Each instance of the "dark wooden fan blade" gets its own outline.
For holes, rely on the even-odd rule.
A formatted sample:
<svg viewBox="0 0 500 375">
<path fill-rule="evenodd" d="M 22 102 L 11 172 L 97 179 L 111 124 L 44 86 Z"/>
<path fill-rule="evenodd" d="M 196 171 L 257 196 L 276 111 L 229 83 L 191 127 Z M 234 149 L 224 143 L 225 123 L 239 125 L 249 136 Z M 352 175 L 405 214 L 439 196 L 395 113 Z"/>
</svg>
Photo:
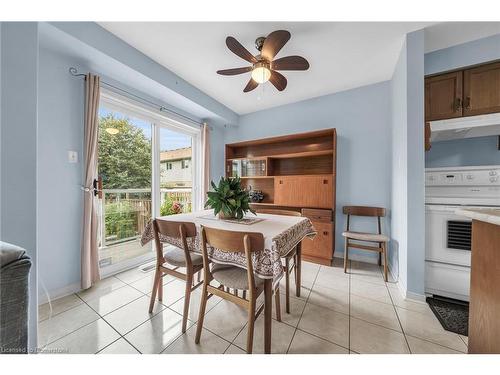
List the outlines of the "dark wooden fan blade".
<svg viewBox="0 0 500 375">
<path fill-rule="evenodd" d="M 258 83 L 251 78 L 250 80 L 244 89 L 243 92 L 247 92 L 251 91 L 257 87 L 258 85 Z"/>
<path fill-rule="evenodd" d="M 261 56 L 268 60 L 270 62 L 277 54 L 288 41 L 292 35 L 288 31 L 284 30 L 278 30 L 269 34 L 266 38 L 262 47 Z"/>
<path fill-rule="evenodd" d="M 233 68 L 231 69 L 219 70 L 218 69 L 217 74 L 230 76 L 235 75 L 246 73 L 246 72 L 250 72 L 252 69 L 251 65 L 250 67 Z"/>
<path fill-rule="evenodd" d="M 276 71 L 272 70 L 271 75 L 269 80 L 279 91 L 283 91 L 286 87 L 287 85 L 287 81 L 285 77 L 281 74 Z"/>
<path fill-rule="evenodd" d="M 309 68 L 309 64 L 307 60 L 300 56 L 288 56 L 276 60 L 272 62 L 271 67 L 274 70 L 306 70 Z"/>
<path fill-rule="evenodd" d="M 247 61 L 251 63 L 256 63 L 257 59 L 244 47 L 233 37 L 230 36 L 226 38 L 226 44 L 227 46 L 233 53 Z"/>
</svg>

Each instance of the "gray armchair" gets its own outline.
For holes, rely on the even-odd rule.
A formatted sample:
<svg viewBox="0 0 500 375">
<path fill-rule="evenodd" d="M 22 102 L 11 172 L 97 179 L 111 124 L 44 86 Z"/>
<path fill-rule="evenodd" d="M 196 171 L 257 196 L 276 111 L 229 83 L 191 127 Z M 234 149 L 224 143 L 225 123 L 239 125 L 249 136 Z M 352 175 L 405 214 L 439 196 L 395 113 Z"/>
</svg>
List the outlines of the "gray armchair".
<svg viewBox="0 0 500 375">
<path fill-rule="evenodd" d="M 21 353 L 27 353 L 28 308 L 29 296 L 29 273 L 31 266 L 31 260 L 26 254 L 25 250 L 17 246 L 0 241 L 0 353 L 10 354 Z"/>
</svg>

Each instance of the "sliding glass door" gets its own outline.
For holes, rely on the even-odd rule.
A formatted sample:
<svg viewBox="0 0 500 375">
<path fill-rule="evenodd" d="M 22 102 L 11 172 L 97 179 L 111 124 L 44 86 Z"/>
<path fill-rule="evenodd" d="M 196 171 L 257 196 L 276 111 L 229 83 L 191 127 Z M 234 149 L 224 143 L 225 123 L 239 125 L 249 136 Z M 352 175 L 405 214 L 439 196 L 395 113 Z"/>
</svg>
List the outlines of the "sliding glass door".
<svg viewBox="0 0 500 375">
<path fill-rule="evenodd" d="M 102 181 L 102 197 L 99 201 L 99 262 L 102 274 L 106 275 L 152 260 L 155 254 L 151 243 L 141 247 L 140 240 L 141 234 L 152 217 L 169 215 L 191 211 L 197 207 L 195 183 L 197 176 L 197 155 L 199 155 L 198 129 L 181 124 L 141 107 L 136 103 L 105 93 L 101 98 L 99 115 L 98 164 L 99 177 Z"/>
<path fill-rule="evenodd" d="M 147 223 L 152 219 L 152 124 L 147 121 L 101 105 L 100 110 L 98 165 L 99 176 L 102 180 L 102 198 L 100 202 L 100 267 L 104 268 L 122 263 L 140 259 L 152 254 L 151 245 L 142 247 L 139 241 L 139 237 Z"/>
</svg>

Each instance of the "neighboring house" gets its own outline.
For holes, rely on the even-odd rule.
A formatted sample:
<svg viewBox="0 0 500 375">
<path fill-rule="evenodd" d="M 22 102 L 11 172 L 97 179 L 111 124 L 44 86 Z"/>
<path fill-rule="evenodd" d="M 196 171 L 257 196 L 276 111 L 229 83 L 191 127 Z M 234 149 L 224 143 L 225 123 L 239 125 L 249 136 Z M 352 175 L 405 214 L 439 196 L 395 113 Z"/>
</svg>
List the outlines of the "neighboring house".
<svg viewBox="0 0 500 375">
<path fill-rule="evenodd" d="M 189 148 L 184 148 L 160 152 L 160 185 L 162 188 L 183 187 L 192 187 L 192 150 L 190 146 Z"/>
</svg>

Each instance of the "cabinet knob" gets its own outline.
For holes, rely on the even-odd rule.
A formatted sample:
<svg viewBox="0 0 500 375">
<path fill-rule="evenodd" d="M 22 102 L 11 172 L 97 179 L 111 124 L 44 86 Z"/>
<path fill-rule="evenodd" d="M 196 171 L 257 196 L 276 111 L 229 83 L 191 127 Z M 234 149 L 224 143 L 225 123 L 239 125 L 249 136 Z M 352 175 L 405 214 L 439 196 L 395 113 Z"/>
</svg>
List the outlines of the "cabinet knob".
<svg viewBox="0 0 500 375">
<path fill-rule="evenodd" d="M 326 180 L 323 180 L 323 184 L 328 184 L 328 180 L 324 179 Z"/>
<path fill-rule="evenodd" d="M 323 231 L 323 235 L 326 236 L 328 235 L 328 232 L 327 231 Z"/>
<path fill-rule="evenodd" d="M 470 110 L 471 108 L 471 97 L 469 96 L 467 96 L 465 100 L 465 108 L 466 110 Z"/>
<path fill-rule="evenodd" d="M 457 112 L 461 110 L 462 106 L 462 102 L 461 98 L 455 98 L 454 109 L 455 112 Z"/>
<path fill-rule="evenodd" d="M 279 184 L 283 184 L 283 181 L 281 180 L 279 180 Z"/>
</svg>

